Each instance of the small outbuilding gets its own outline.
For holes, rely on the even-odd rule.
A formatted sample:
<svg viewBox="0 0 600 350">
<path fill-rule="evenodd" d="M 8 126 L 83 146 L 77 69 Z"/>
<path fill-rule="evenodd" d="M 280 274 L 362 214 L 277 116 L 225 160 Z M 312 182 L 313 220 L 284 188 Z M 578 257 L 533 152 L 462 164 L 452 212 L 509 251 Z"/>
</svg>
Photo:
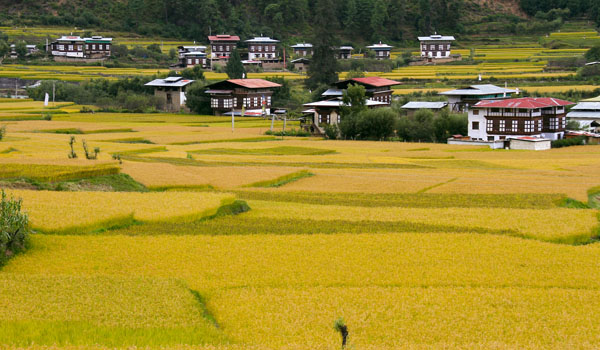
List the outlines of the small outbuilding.
<svg viewBox="0 0 600 350">
<path fill-rule="evenodd" d="M 290 61 L 294 66 L 294 69 L 300 72 L 304 72 L 308 70 L 308 67 L 310 63 L 310 60 L 306 58 L 302 57 L 303 58 L 300 58 Z"/>
<path fill-rule="evenodd" d="M 509 143 L 510 149 L 519 150 L 532 150 L 536 151 L 543 150 L 549 150 L 551 147 L 551 141 L 550 139 L 534 137 L 526 136 L 522 136 L 524 137 L 510 138 Z"/>
<path fill-rule="evenodd" d="M 179 112 L 185 108 L 186 97 L 185 92 L 187 86 L 195 81 L 194 80 L 184 79 L 181 77 L 170 77 L 163 79 L 156 79 L 144 85 L 147 86 L 154 87 L 154 95 L 160 99 L 161 101 L 160 109 L 167 112 Z"/>
</svg>

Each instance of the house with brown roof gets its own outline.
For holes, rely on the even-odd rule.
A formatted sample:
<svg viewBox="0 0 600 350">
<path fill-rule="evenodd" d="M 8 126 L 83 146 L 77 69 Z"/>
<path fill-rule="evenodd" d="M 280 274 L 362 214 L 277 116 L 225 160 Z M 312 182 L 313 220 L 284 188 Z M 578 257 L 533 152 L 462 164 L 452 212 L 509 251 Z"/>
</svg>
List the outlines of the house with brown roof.
<svg viewBox="0 0 600 350">
<path fill-rule="evenodd" d="M 206 86 L 206 94 L 210 95 L 211 101 L 211 107 L 215 115 L 232 114 L 242 116 L 254 116 L 269 115 L 271 112 L 273 89 L 281 87 L 282 85 L 261 79 L 231 79 Z"/>
<path fill-rule="evenodd" d="M 239 36 L 232 35 L 226 34 L 220 34 L 218 35 L 212 35 L 207 37 L 209 41 L 211 50 L 210 58 L 212 59 L 227 60 L 231 54 L 236 48 L 237 44 L 240 40 Z"/>
</svg>

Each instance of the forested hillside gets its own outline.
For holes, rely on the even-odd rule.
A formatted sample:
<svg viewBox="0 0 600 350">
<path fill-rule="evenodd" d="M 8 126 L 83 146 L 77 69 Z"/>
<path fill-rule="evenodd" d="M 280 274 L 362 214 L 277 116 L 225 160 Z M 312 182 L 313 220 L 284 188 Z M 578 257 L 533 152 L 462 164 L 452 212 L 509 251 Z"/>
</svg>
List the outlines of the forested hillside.
<svg viewBox="0 0 600 350">
<path fill-rule="evenodd" d="M 0 25 L 63 25 L 89 29 L 96 28 L 134 32 L 145 35 L 202 40 L 210 33 L 230 32 L 245 36 L 264 34 L 283 39 L 291 37 L 307 38 L 311 35 L 316 18 L 323 15 L 315 10 L 317 0 L 94 0 L 0 0 Z M 596 21 L 600 21 L 598 0 L 552 0 L 548 1 L 524 0 L 479 1 L 475 0 L 342 0 L 331 2 L 335 9 L 335 17 L 327 19 L 332 29 L 343 39 L 367 42 L 383 40 L 394 42 L 413 39 L 417 36 L 435 31 L 459 34 L 469 32 L 469 26 L 500 21 L 508 24 L 496 26 L 494 30 L 514 30 L 516 23 L 526 23 L 525 13 L 539 21 L 556 21 L 556 12 L 548 15 L 553 9 L 569 9 L 558 12 L 561 16 L 584 17 Z M 535 27 L 541 32 L 546 29 L 543 25 Z M 472 33 L 481 32 L 478 26 Z"/>
</svg>

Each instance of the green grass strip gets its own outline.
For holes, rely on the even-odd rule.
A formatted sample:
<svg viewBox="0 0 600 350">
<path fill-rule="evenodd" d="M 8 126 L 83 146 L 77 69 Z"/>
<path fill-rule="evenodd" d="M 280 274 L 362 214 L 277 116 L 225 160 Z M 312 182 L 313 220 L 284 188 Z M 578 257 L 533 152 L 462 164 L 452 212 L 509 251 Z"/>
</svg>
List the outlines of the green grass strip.
<svg viewBox="0 0 600 350">
<path fill-rule="evenodd" d="M 592 208 L 595 208 L 600 209 L 600 186 L 596 186 L 588 190 L 588 206 Z"/>
<path fill-rule="evenodd" d="M 4 150 L 0 151 L 0 154 L 7 154 L 15 152 L 19 152 L 19 150 L 15 148 L 11 147 L 8 148 Z"/>
<path fill-rule="evenodd" d="M 547 209 L 556 208 L 566 197 L 561 194 L 450 194 L 428 193 L 341 193 L 295 192 L 281 192 L 242 190 L 233 191 L 238 198 L 249 200 L 257 200 L 283 202 L 289 202 L 324 205 L 333 205 L 371 207 L 395 207 L 418 208 L 445 208 L 450 207 L 473 208 L 486 208 Z"/>
<path fill-rule="evenodd" d="M 277 147 L 257 149 L 247 149 L 219 148 L 206 149 L 191 151 L 187 153 L 202 154 L 214 154 L 237 155 L 322 155 L 336 153 L 335 150 L 324 149 L 303 147 L 287 146 L 280 146 L 282 147 Z"/>
<path fill-rule="evenodd" d="M 166 147 L 164 146 L 158 146 L 160 147 L 155 147 L 140 149 L 125 151 L 115 152 L 110 154 L 118 155 L 122 156 L 123 161 L 124 160 L 131 155 L 136 155 L 150 153 L 160 152 L 164 152 L 168 151 Z M 141 157 L 130 157 L 133 158 L 143 158 Z M 161 158 L 156 158 L 159 159 Z"/>
<path fill-rule="evenodd" d="M 280 187 L 286 184 L 305 178 L 315 176 L 315 175 L 307 170 L 304 170 L 285 175 L 272 180 L 268 180 L 256 182 L 243 187 L 256 187 L 267 188 Z"/>
<path fill-rule="evenodd" d="M 270 136 L 266 137 L 255 137 L 249 138 L 227 139 L 207 140 L 191 141 L 171 143 L 168 145 L 189 145 L 198 144 L 217 143 L 240 142 L 256 142 L 271 141 L 275 141 L 279 140 L 275 137 Z"/>
<path fill-rule="evenodd" d="M 417 193 L 424 193 L 432 189 L 442 186 L 446 184 L 451 183 L 457 180 L 458 180 L 458 178 L 454 178 L 447 181 L 432 185 L 424 188 L 418 191 Z"/>
<path fill-rule="evenodd" d="M 44 133 L 67 134 L 95 134 L 116 133 L 124 133 L 135 132 L 132 128 L 110 129 L 90 130 L 84 131 L 77 128 L 61 128 L 59 129 L 52 129 L 38 130 L 34 132 L 39 133 Z"/>
<path fill-rule="evenodd" d="M 223 161 L 202 161 L 194 159 L 165 157 L 140 157 L 129 155 L 133 153 L 129 153 L 121 159 L 126 160 L 144 162 L 158 162 L 167 163 L 175 165 L 211 167 L 230 166 L 273 166 L 294 167 L 317 168 L 352 168 L 356 169 L 371 168 L 410 169 L 421 169 L 430 167 L 415 164 L 377 163 L 348 163 L 326 162 L 286 162 L 256 161 L 239 161 L 235 162 Z M 125 153 L 119 153 L 122 155 Z"/>
<path fill-rule="evenodd" d="M 216 190 L 213 185 L 207 184 L 203 184 L 199 185 L 178 185 L 156 186 L 150 186 L 147 188 L 151 191 L 156 192 L 175 191 L 190 192 L 201 192 L 214 191 Z"/>
<path fill-rule="evenodd" d="M 130 138 L 116 139 L 104 140 L 100 140 L 100 142 L 107 142 L 120 143 L 139 144 L 155 144 L 155 143 L 147 139 L 141 138 L 142 137 L 138 138 Z"/>
</svg>

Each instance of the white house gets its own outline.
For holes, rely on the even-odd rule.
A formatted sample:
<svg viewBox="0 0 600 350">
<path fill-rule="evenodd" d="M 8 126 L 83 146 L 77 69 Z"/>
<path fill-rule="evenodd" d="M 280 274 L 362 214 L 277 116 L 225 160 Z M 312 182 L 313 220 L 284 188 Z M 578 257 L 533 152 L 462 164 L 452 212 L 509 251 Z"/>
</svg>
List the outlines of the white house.
<svg viewBox="0 0 600 350">
<path fill-rule="evenodd" d="M 375 58 L 379 60 L 388 59 L 390 59 L 392 46 L 379 42 L 378 44 L 370 45 L 372 46 L 367 46 L 367 49 L 369 49 L 375 52 Z"/>
<path fill-rule="evenodd" d="M 446 58 L 450 58 L 451 50 L 451 43 L 456 39 L 452 36 L 444 36 L 436 34 L 430 36 L 422 37 L 418 37 L 419 41 L 420 41 L 421 57 L 428 58 L 437 59 Z"/>
<path fill-rule="evenodd" d="M 582 127 L 589 130 L 594 130 L 600 127 L 600 95 L 598 97 L 581 101 L 580 103 L 573 107 L 567 115 L 567 119 L 577 121 L 580 125 Z"/>
<path fill-rule="evenodd" d="M 245 41 L 248 43 L 248 50 L 249 60 L 271 59 L 278 58 L 277 45 L 280 41 L 267 37 L 256 37 Z"/>
</svg>

